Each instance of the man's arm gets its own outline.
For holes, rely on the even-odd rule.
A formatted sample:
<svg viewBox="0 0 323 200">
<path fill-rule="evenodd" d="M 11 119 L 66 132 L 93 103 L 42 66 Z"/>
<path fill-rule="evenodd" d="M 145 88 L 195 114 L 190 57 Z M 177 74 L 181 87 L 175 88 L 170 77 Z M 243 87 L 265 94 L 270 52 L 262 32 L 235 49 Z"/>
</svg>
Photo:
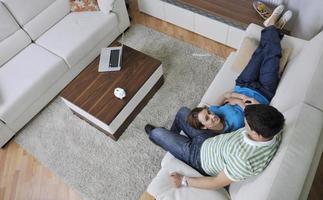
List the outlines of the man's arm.
<svg viewBox="0 0 323 200">
<path fill-rule="evenodd" d="M 231 95 L 232 91 L 228 91 L 226 92 L 219 97 L 216 101 L 215 105 L 221 106 L 222 105 L 223 105 L 226 99 L 231 97 Z"/>
<path fill-rule="evenodd" d="M 222 170 L 216 177 L 185 177 L 187 182 L 187 186 L 192 187 L 204 189 L 218 189 L 228 185 L 232 182 L 225 174 Z M 174 187 L 181 187 L 181 184 L 183 179 L 183 175 L 176 173 L 172 173 L 170 176 L 171 181 Z"/>
</svg>

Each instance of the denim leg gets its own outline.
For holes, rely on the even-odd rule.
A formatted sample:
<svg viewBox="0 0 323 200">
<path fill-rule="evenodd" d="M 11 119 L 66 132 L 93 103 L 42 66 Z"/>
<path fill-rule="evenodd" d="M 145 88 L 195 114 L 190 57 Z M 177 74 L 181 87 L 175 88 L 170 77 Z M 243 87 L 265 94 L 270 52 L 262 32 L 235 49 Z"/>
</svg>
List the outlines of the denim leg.
<svg viewBox="0 0 323 200">
<path fill-rule="evenodd" d="M 169 152 L 176 157 L 197 170 L 204 175 L 206 175 L 201 166 L 200 161 L 200 149 L 202 144 L 205 139 L 203 138 L 192 139 L 187 137 L 170 131 L 164 128 L 156 128 L 151 131 L 149 135 L 149 139 L 161 147 L 165 150 Z"/>
<path fill-rule="evenodd" d="M 240 74 L 236 80 L 236 84 L 242 86 L 250 86 L 250 84 L 257 84 L 258 79 L 260 71 L 260 67 L 263 60 L 264 55 L 263 54 L 263 46 L 261 45 L 259 45 L 253 54 L 251 58 L 246 66 Z"/>
<path fill-rule="evenodd" d="M 180 133 L 182 130 L 188 137 L 192 138 L 201 134 L 205 135 L 206 134 L 210 136 L 208 137 L 212 137 L 216 135 L 218 135 L 217 134 L 209 130 L 202 130 L 196 129 L 190 126 L 187 122 L 187 117 L 189 114 L 191 110 L 189 108 L 185 107 L 181 107 L 177 113 L 174 121 L 172 125 L 171 130 L 173 132 Z"/>
<path fill-rule="evenodd" d="M 283 36 L 281 32 L 276 28 L 272 26 L 266 29 L 262 34 L 262 42 L 264 46 L 264 56 L 259 75 L 259 81 L 262 87 L 259 90 L 270 100 L 272 99 L 275 94 L 279 81 L 279 64 L 281 56 L 281 46 L 280 42 Z"/>
<path fill-rule="evenodd" d="M 264 28 L 261 33 L 261 38 L 260 43 L 247 65 L 236 80 L 236 84 L 240 86 L 247 87 L 260 91 L 267 99 L 271 100 L 274 95 L 278 85 L 279 79 L 278 74 L 279 66 L 279 62 L 281 55 L 281 47 L 280 42 L 283 36 L 279 30 L 273 26 Z"/>
<path fill-rule="evenodd" d="M 183 135 L 177 134 L 168 130 L 164 128 L 156 128 L 151 131 L 149 135 L 149 139 L 153 141 L 153 142 L 161 147 L 165 150 L 170 152 L 172 154 L 177 158 L 187 163 L 189 162 L 190 146 L 192 141 L 193 140 Z"/>
</svg>

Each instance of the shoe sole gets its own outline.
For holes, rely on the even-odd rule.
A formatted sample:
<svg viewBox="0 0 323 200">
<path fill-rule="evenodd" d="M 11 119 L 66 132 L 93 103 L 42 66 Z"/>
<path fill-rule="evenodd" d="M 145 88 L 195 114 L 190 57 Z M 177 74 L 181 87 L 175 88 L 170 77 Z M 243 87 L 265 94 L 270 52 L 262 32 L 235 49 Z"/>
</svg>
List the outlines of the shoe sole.
<svg viewBox="0 0 323 200">
<path fill-rule="evenodd" d="M 277 22 L 279 18 L 279 16 L 283 13 L 284 9 L 284 6 L 281 5 L 277 7 L 273 12 L 271 16 L 264 21 L 263 25 L 266 27 L 267 27 L 270 21 L 275 19 L 272 18 L 277 17 L 277 19 L 275 21 Z M 276 9 L 278 9 L 279 7 L 279 10 L 276 11 Z M 273 13 L 278 12 L 275 14 Z M 274 22 L 273 24 L 275 24 Z"/>
</svg>

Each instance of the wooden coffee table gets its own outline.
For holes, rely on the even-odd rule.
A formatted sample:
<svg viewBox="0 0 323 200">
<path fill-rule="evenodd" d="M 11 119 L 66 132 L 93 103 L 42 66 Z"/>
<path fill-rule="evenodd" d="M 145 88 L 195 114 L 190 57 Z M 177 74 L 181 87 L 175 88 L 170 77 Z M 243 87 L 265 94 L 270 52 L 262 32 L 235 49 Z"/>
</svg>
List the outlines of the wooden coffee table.
<svg viewBox="0 0 323 200">
<path fill-rule="evenodd" d="M 106 134 L 116 140 L 118 139 L 131 122 L 152 97 L 164 82 L 162 66 L 161 62 L 145 54 L 124 45 L 123 51 L 122 70 L 115 72 L 98 72 L 99 56 L 88 66 L 61 92 L 60 96 L 66 104 L 75 114 Z M 122 87 L 126 92 L 126 97 L 121 100 L 115 97 L 113 93 L 116 87 Z"/>
</svg>

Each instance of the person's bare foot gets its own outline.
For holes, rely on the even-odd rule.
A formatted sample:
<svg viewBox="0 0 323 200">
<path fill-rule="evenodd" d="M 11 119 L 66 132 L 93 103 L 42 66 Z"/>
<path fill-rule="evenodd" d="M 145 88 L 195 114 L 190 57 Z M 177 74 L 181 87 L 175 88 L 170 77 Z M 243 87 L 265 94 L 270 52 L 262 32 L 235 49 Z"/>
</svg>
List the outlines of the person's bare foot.
<svg viewBox="0 0 323 200">
<path fill-rule="evenodd" d="M 272 26 L 270 25 L 275 25 L 276 23 L 279 19 L 281 15 L 284 10 L 284 5 L 278 5 L 280 6 L 276 7 L 270 17 L 265 20 L 263 24 L 264 24 L 265 27 Z"/>
</svg>

